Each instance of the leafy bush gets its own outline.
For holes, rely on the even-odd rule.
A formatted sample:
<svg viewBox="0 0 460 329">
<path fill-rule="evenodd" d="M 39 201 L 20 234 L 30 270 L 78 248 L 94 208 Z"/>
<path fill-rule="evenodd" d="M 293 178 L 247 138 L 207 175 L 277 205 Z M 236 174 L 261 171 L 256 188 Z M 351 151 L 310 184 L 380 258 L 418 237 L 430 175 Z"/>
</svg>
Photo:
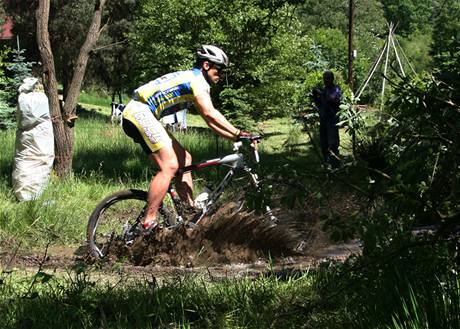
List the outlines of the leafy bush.
<svg viewBox="0 0 460 329">
<path fill-rule="evenodd" d="M 14 128 L 16 127 L 15 116 L 16 108 L 14 107 L 9 106 L 7 103 L 0 99 L 0 129 L 9 129 Z"/>
<path fill-rule="evenodd" d="M 458 252 L 460 216 L 460 134 L 458 128 L 460 124 L 459 92 L 460 88 L 460 45 L 458 39 L 457 17 L 460 5 L 448 9 L 452 14 L 451 20 L 446 12 L 435 27 L 439 32 L 434 37 L 434 62 L 436 66 L 434 73 L 393 82 L 393 95 L 385 112 L 379 115 L 380 120 L 372 131 L 363 125 L 362 131 L 374 133 L 359 135 L 363 154 L 378 155 L 378 161 L 357 162 L 362 174 L 353 183 L 361 188 L 368 200 L 355 227 L 363 244 L 362 256 L 349 259 L 347 263 L 327 269 L 319 282 L 319 288 L 334 299 L 348 317 L 341 322 L 341 327 L 374 328 L 458 328 L 460 313 L 458 301 L 460 292 L 457 275 L 460 269 Z M 340 291 L 340 298 L 332 292 Z"/>
<path fill-rule="evenodd" d="M 15 118 L 15 105 L 17 104 L 18 90 L 19 87 L 22 83 L 24 78 L 30 76 L 31 68 L 34 63 L 25 61 L 25 57 L 22 55 L 25 50 L 15 50 L 3 49 L 0 53 L 0 129 L 7 129 L 16 127 Z M 8 62 L 7 58 L 12 51 L 13 55 L 13 59 L 12 62 Z"/>
</svg>

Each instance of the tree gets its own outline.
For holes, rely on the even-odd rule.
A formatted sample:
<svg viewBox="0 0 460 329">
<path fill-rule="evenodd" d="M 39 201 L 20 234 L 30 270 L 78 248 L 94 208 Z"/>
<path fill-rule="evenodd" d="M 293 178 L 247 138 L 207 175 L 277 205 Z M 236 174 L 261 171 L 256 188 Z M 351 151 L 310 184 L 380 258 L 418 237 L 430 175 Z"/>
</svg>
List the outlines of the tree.
<svg viewBox="0 0 460 329">
<path fill-rule="evenodd" d="M 327 61 L 329 65 L 328 69 L 334 69 L 344 73 L 347 72 L 348 54 L 348 48 L 346 41 L 348 38 L 348 1 L 339 1 L 327 0 L 319 2 L 312 0 L 306 0 L 298 9 L 299 18 L 302 24 L 302 30 L 310 36 L 315 44 L 321 49 L 321 54 Z M 384 15 L 382 4 L 377 0 L 370 0 L 368 1 L 356 1 L 355 14 L 354 47 L 357 51 L 357 57 L 353 62 L 355 86 L 358 86 L 364 79 L 375 58 L 378 54 L 383 43 L 388 30 Z"/>
<path fill-rule="evenodd" d="M 380 0 L 383 6 L 386 20 L 397 25 L 398 33 L 406 36 L 412 33 L 416 30 L 424 30 L 428 24 L 429 26 L 432 15 L 432 9 L 437 1 L 433 0 Z"/>
<path fill-rule="evenodd" d="M 118 89 L 128 83 L 134 70 L 132 66 L 135 62 L 133 56 L 134 52 L 130 51 L 126 35 L 133 27 L 134 14 L 139 3 L 139 0 L 112 0 L 105 5 L 102 19 L 105 23 L 105 27 L 100 36 L 96 45 L 92 50 L 87 69 L 93 73 L 85 77 L 84 85 L 95 84 L 104 85 L 108 84 L 109 89 Z M 91 17 L 88 13 L 93 12 L 95 0 L 57 0 L 51 2 L 48 28 L 50 32 L 50 44 L 55 45 L 65 45 L 65 47 L 53 47 L 53 53 L 57 79 L 62 86 L 64 95 L 66 94 L 72 78 L 76 60 L 81 46 L 85 40 L 87 29 L 91 21 Z M 22 48 L 26 49 L 24 56 L 29 60 L 36 62 L 40 61 L 40 54 L 36 44 L 35 28 L 36 24 L 34 14 L 37 0 L 33 1 L 9 1 L 6 7 L 9 15 L 14 18 L 14 33 L 19 36 Z"/>
<path fill-rule="evenodd" d="M 50 43 L 53 45 L 67 45 L 64 47 L 54 47 L 53 52 L 57 80 L 62 83 L 65 95 L 73 74 L 74 62 L 78 55 L 80 47 L 83 42 L 86 34 L 86 30 L 91 18 L 87 13 L 92 11 L 94 7 L 94 0 L 71 1 L 69 0 L 60 0 L 50 2 L 50 10 L 48 28 L 50 32 Z M 36 36 L 36 21 L 34 15 L 38 0 L 35 1 L 10 1 L 7 5 L 7 11 L 14 19 L 14 33 L 20 38 L 21 46 L 26 49 L 25 57 L 36 62 L 40 60 L 40 52 L 37 47 Z"/>
<path fill-rule="evenodd" d="M 83 79 L 90 52 L 94 46 L 101 32 L 101 23 L 103 10 L 106 0 L 96 0 L 92 20 L 84 41 L 74 65 L 74 72 L 67 91 L 62 109 L 59 103 L 58 90 L 53 52 L 51 47 L 49 31 L 48 29 L 50 9 L 50 0 L 39 0 L 38 7 L 36 11 L 37 30 L 36 37 L 44 69 L 45 79 L 44 84 L 49 100 L 55 138 L 55 160 L 54 169 L 59 177 L 65 177 L 71 172 L 72 166 L 73 144 L 73 127 L 76 119 L 75 108 Z"/>
<path fill-rule="evenodd" d="M 226 84 L 214 89 L 216 103 L 235 123 L 245 125 L 250 117 L 259 118 L 263 116 L 284 115 L 292 111 L 291 98 L 302 81 L 307 69 L 305 62 L 309 61 L 309 39 L 302 34 L 295 13 L 295 7 L 287 1 L 261 1 L 257 0 L 245 1 L 192 0 L 187 2 L 182 0 L 143 0 L 141 13 L 136 21 L 136 34 L 131 36 L 139 55 L 139 66 L 144 69 L 138 75 L 139 83 L 143 83 L 160 75 L 173 70 L 190 68 L 193 64 L 194 52 L 198 45 L 211 43 L 222 47 L 229 55 L 231 64 L 227 74 Z"/>
<path fill-rule="evenodd" d="M 85 41 L 86 30 L 91 22 L 91 15 L 87 15 L 94 10 L 95 0 L 73 1 L 61 1 L 56 4 L 50 3 L 55 8 L 51 8 L 52 21 L 49 25 L 50 34 L 53 36 L 51 41 L 53 45 L 64 45 L 66 46 L 54 47 L 55 64 L 57 68 L 57 79 L 62 84 L 64 97 L 66 97 L 73 77 L 75 73 L 76 61 L 81 51 L 81 46 Z"/>
<path fill-rule="evenodd" d="M 127 36 L 130 33 L 134 33 L 135 29 L 134 23 L 135 17 L 139 3 L 137 0 L 111 0 L 106 7 L 107 27 L 101 35 L 93 51 L 88 67 L 92 74 L 85 79 L 85 85 L 89 85 L 106 86 L 112 93 L 112 97 L 134 88 L 136 58 L 136 53 Z"/>
<path fill-rule="evenodd" d="M 456 0 L 446 0 L 436 8 L 436 18 L 434 24 L 432 51 L 435 66 L 439 68 L 439 75 L 441 80 L 446 83 L 451 84 L 454 88 L 451 93 L 455 100 L 456 105 L 460 103 L 460 97 L 458 91 L 460 88 L 460 83 L 459 79 L 460 75 L 460 22 L 458 18 L 460 14 L 460 1 Z"/>
</svg>

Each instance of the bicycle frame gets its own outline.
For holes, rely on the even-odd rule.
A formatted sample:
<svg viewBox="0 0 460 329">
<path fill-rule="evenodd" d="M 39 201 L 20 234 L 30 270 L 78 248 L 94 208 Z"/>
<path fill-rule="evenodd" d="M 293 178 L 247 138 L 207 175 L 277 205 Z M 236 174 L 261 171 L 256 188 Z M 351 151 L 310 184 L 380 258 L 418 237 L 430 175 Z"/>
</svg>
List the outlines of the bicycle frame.
<svg viewBox="0 0 460 329">
<path fill-rule="evenodd" d="M 214 190 L 210 192 L 208 198 L 203 207 L 203 211 L 196 223 L 197 225 L 201 221 L 210 209 L 220 197 L 225 189 L 231 182 L 236 172 L 243 171 L 249 174 L 255 187 L 258 188 L 260 182 L 256 173 L 253 173 L 251 168 L 245 163 L 243 154 L 239 152 L 240 148 L 244 145 L 242 141 L 234 142 L 233 149 L 234 153 L 218 158 L 205 161 L 197 164 L 193 164 L 179 169 L 175 176 L 177 176 L 189 171 L 194 171 L 209 167 L 221 165 L 225 165 L 230 167 L 230 169 L 214 189 Z M 251 147 L 253 148 L 255 161 L 257 164 L 259 161 L 259 157 L 257 149 L 257 142 L 261 137 L 255 137 L 249 141 L 251 141 Z M 174 203 L 180 202 L 174 195 L 174 191 L 171 185 L 168 191 Z"/>
<path fill-rule="evenodd" d="M 87 229 L 88 241 L 92 254 L 102 259 L 106 254 L 107 248 L 114 239 L 121 239 L 127 245 L 131 245 L 135 239 L 143 233 L 139 225 L 144 217 L 147 206 L 147 192 L 142 190 L 130 189 L 116 192 L 108 196 L 97 205 L 90 216 Z M 184 224 L 194 226 L 200 223 L 206 215 L 210 214 L 217 205 L 217 201 L 234 177 L 237 172 L 247 172 L 258 191 L 260 187 L 260 182 L 256 174 L 245 161 L 245 157 L 241 149 L 244 142 L 240 141 L 233 144 L 233 153 L 225 156 L 184 167 L 178 170 L 177 176 L 185 172 L 198 170 L 209 167 L 220 165 L 228 166 L 229 169 L 214 189 L 202 201 L 200 205 L 202 211 L 199 218 L 182 218 L 184 211 L 184 205 L 170 185 L 168 192 L 172 200 L 172 205 L 176 209 L 171 209 L 161 204 L 159 211 L 162 216 L 162 222 L 169 227 L 177 227 Z M 261 137 L 246 138 L 245 142 L 251 143 L 256 164 L 260 161 L 257 150 L 257 142 Z M 277 219 L 267 205 L 264 217 L 276 223 Z M 110 224 L 100 227 L 101 220 Z M 236 213 L 241 210 L 242 205 L 236 209 Z M 126 219 L 123 212 L 127 206 Z M 133 207 L 132 201 L 137 201 Z M 117 233 L 119 228 L 122 233 Z M 118 204 L 121 200 L 123 203 Z"/>
</svg>

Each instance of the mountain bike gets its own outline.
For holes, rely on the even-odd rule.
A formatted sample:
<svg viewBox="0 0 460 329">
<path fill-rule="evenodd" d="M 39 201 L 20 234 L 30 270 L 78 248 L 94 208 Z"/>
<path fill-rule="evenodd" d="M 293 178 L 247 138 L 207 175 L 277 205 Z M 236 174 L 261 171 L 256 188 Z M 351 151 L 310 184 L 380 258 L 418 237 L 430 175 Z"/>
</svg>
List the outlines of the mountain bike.
<svg viewBox="0 0 460 329">
<path fill-rule="evenodd" d="M 196 225 L 200 225 L 205 217 L 213 214 L 219 206 L 218 200 L 237 174 L 242 173 L 248 175 L 256 191 L 260 191 L 261 185 L 259 178 L 251 164 L 256 164 L 260 162 L 257 146 L 262 137 L 259 136 L 249 136 L 241 139 L 233 144 L 233 153 L 217 158 L 190 165 L 179 169 L 176 176 L 185 172 L 194 171 L 216 166 L 225 166 L 229 168 L 223 177 L 213 189 L 202 192 L 195 199 L 195 206 L 201 210 L 193 220 L 188 220 L 184 214 L 184 204 L 178 196 L 174 188 L 174 184 L 171 184 L 163 201 L 158 209 L 157 220 L 162 228 L 173 229 L 184 225 L 193 229 Z M 147 207 L 147 191 L 135 189 L 129 189 L 116 192 L 102 200 L 93 211 L 89 218 L 87 229 L 87 241 L 91 254 L 99 259 L 106 256 L 111 245 L 115 242 L 121 242 L 129 246 L 139 235 L 139 228 Z M 275 225 L 276 219 L 268 205 L 264 209 L 266 218 Z M 244 201 L 244 196 L 242 201 L 237 203 L 235 213 L 242 209 Z M 247 153 L 252 153 L 252 161 L 249 161 Z"/>
</svg>

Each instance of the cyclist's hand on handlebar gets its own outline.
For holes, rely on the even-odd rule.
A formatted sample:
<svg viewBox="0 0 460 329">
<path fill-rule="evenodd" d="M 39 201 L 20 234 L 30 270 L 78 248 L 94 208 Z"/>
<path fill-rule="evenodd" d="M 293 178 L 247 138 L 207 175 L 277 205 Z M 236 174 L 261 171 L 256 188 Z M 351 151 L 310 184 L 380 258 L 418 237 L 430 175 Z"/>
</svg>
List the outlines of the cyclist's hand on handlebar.
<svg viewBox="0 0 460 329">
<path fill-rule="evenodd" d="M 257 149 L 257 145 L 258 143 L 261 138 L 261 136 L 252 134 L 252 133 L 245 131 L 241 131 L 238 138 L 238 141 L 244 142 L 250 144 L 256 151 Z"/>
<path fill-rule="evenodd" d="M 252 133 L 245 131 L 240 131 L 238 135 L 238 139 L 242 140 L 247 139 L 252 139 L 253 135 Z"/>
<path fill-rule="evenodd" d="M 252 134 L 252 133 L 245 131 L 240 131 L 238 138 L 239 141 L 244 141 L 248 142 L 252 144 L 257 143 L 261 138 L 260 136 Z"/>
</svg>

